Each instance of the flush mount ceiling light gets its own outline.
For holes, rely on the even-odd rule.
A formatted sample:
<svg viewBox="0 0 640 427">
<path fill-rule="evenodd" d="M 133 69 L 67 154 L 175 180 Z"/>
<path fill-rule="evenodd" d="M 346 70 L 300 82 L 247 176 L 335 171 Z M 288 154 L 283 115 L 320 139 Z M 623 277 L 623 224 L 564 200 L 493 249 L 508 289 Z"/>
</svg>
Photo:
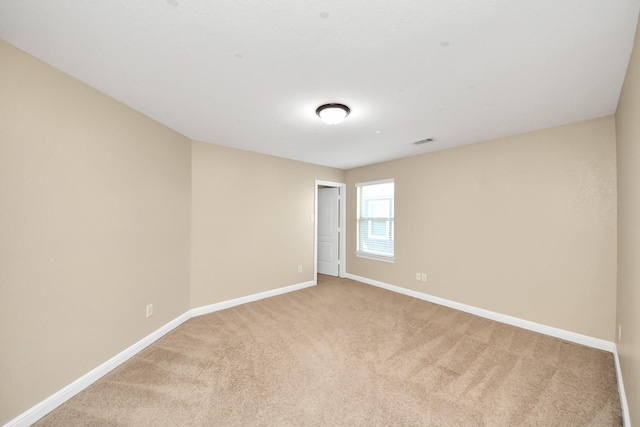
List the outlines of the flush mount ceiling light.
<svg viewBox="0 0 640 427">
<path fill-rule="evenodd" d="M 344 120 L 350 113 L 350 109 L 346 105 L 334 103 L 324 104 L 317 108 L 316 113 L 324 122 L 330 125 L 338 124 Z"/>
</svg>

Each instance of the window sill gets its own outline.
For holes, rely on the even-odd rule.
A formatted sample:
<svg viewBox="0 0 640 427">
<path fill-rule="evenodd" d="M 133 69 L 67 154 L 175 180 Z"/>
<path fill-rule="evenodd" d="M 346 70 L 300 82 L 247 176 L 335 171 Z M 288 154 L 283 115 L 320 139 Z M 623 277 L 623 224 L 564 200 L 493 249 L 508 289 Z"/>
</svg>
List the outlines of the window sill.
<svg viewBox="0 0 640 427">
<path fill-rule="evenodd" d="M 391 263 L 395 263 L 395 257 L 393 257 L 378 255 L 368 253 L 356 252 L 355 255 L 360 258 L 362 258 Z"/>
</svg>

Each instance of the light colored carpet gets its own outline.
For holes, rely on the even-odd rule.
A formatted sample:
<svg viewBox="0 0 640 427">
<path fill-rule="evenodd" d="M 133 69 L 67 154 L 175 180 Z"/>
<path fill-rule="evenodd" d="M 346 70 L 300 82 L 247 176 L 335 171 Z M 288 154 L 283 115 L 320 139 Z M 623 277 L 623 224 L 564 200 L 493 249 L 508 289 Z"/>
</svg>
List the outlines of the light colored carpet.
<svg viewBox="0 0 640 427">
<path fill-rule="evenodd" d="M 620 426 L 622 422 L 612 354 L 513 327 L 349 280 L 320 276 L 317 286 L 191 319 L 42 419 L 36 426 L 488 426 Z"/>
</svg>

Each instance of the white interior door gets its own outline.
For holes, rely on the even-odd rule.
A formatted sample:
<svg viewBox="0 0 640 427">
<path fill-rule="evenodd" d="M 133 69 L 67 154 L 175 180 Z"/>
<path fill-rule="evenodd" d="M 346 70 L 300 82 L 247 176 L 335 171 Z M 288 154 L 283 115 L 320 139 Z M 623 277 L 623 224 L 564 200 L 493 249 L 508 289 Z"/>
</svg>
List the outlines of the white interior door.
<svg viewBox="0 0 640 427">
<path fill-rule="evenodd" d="M 339 188 L 318 188 L 317 243 L 317 273 L 335 276 L 339 276 L 339 259 L 340 255 L 339 250 Z"/>
</svg>

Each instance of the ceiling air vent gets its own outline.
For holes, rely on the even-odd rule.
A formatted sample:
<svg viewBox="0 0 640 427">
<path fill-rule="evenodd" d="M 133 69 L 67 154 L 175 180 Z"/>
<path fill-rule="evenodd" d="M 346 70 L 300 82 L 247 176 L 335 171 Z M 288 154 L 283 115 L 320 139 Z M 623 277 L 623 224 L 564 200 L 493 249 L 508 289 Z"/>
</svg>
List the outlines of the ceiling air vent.
<svg viewBox="0 0 640 427">
<path fill-rule="evenodd" d="M 434 141 L 434 138 L 430 137 L 429 137 L 422 140 L 417 141 L 412 143 L 414 145 L 419 145 L 430 142 Z"/>
</svg>

